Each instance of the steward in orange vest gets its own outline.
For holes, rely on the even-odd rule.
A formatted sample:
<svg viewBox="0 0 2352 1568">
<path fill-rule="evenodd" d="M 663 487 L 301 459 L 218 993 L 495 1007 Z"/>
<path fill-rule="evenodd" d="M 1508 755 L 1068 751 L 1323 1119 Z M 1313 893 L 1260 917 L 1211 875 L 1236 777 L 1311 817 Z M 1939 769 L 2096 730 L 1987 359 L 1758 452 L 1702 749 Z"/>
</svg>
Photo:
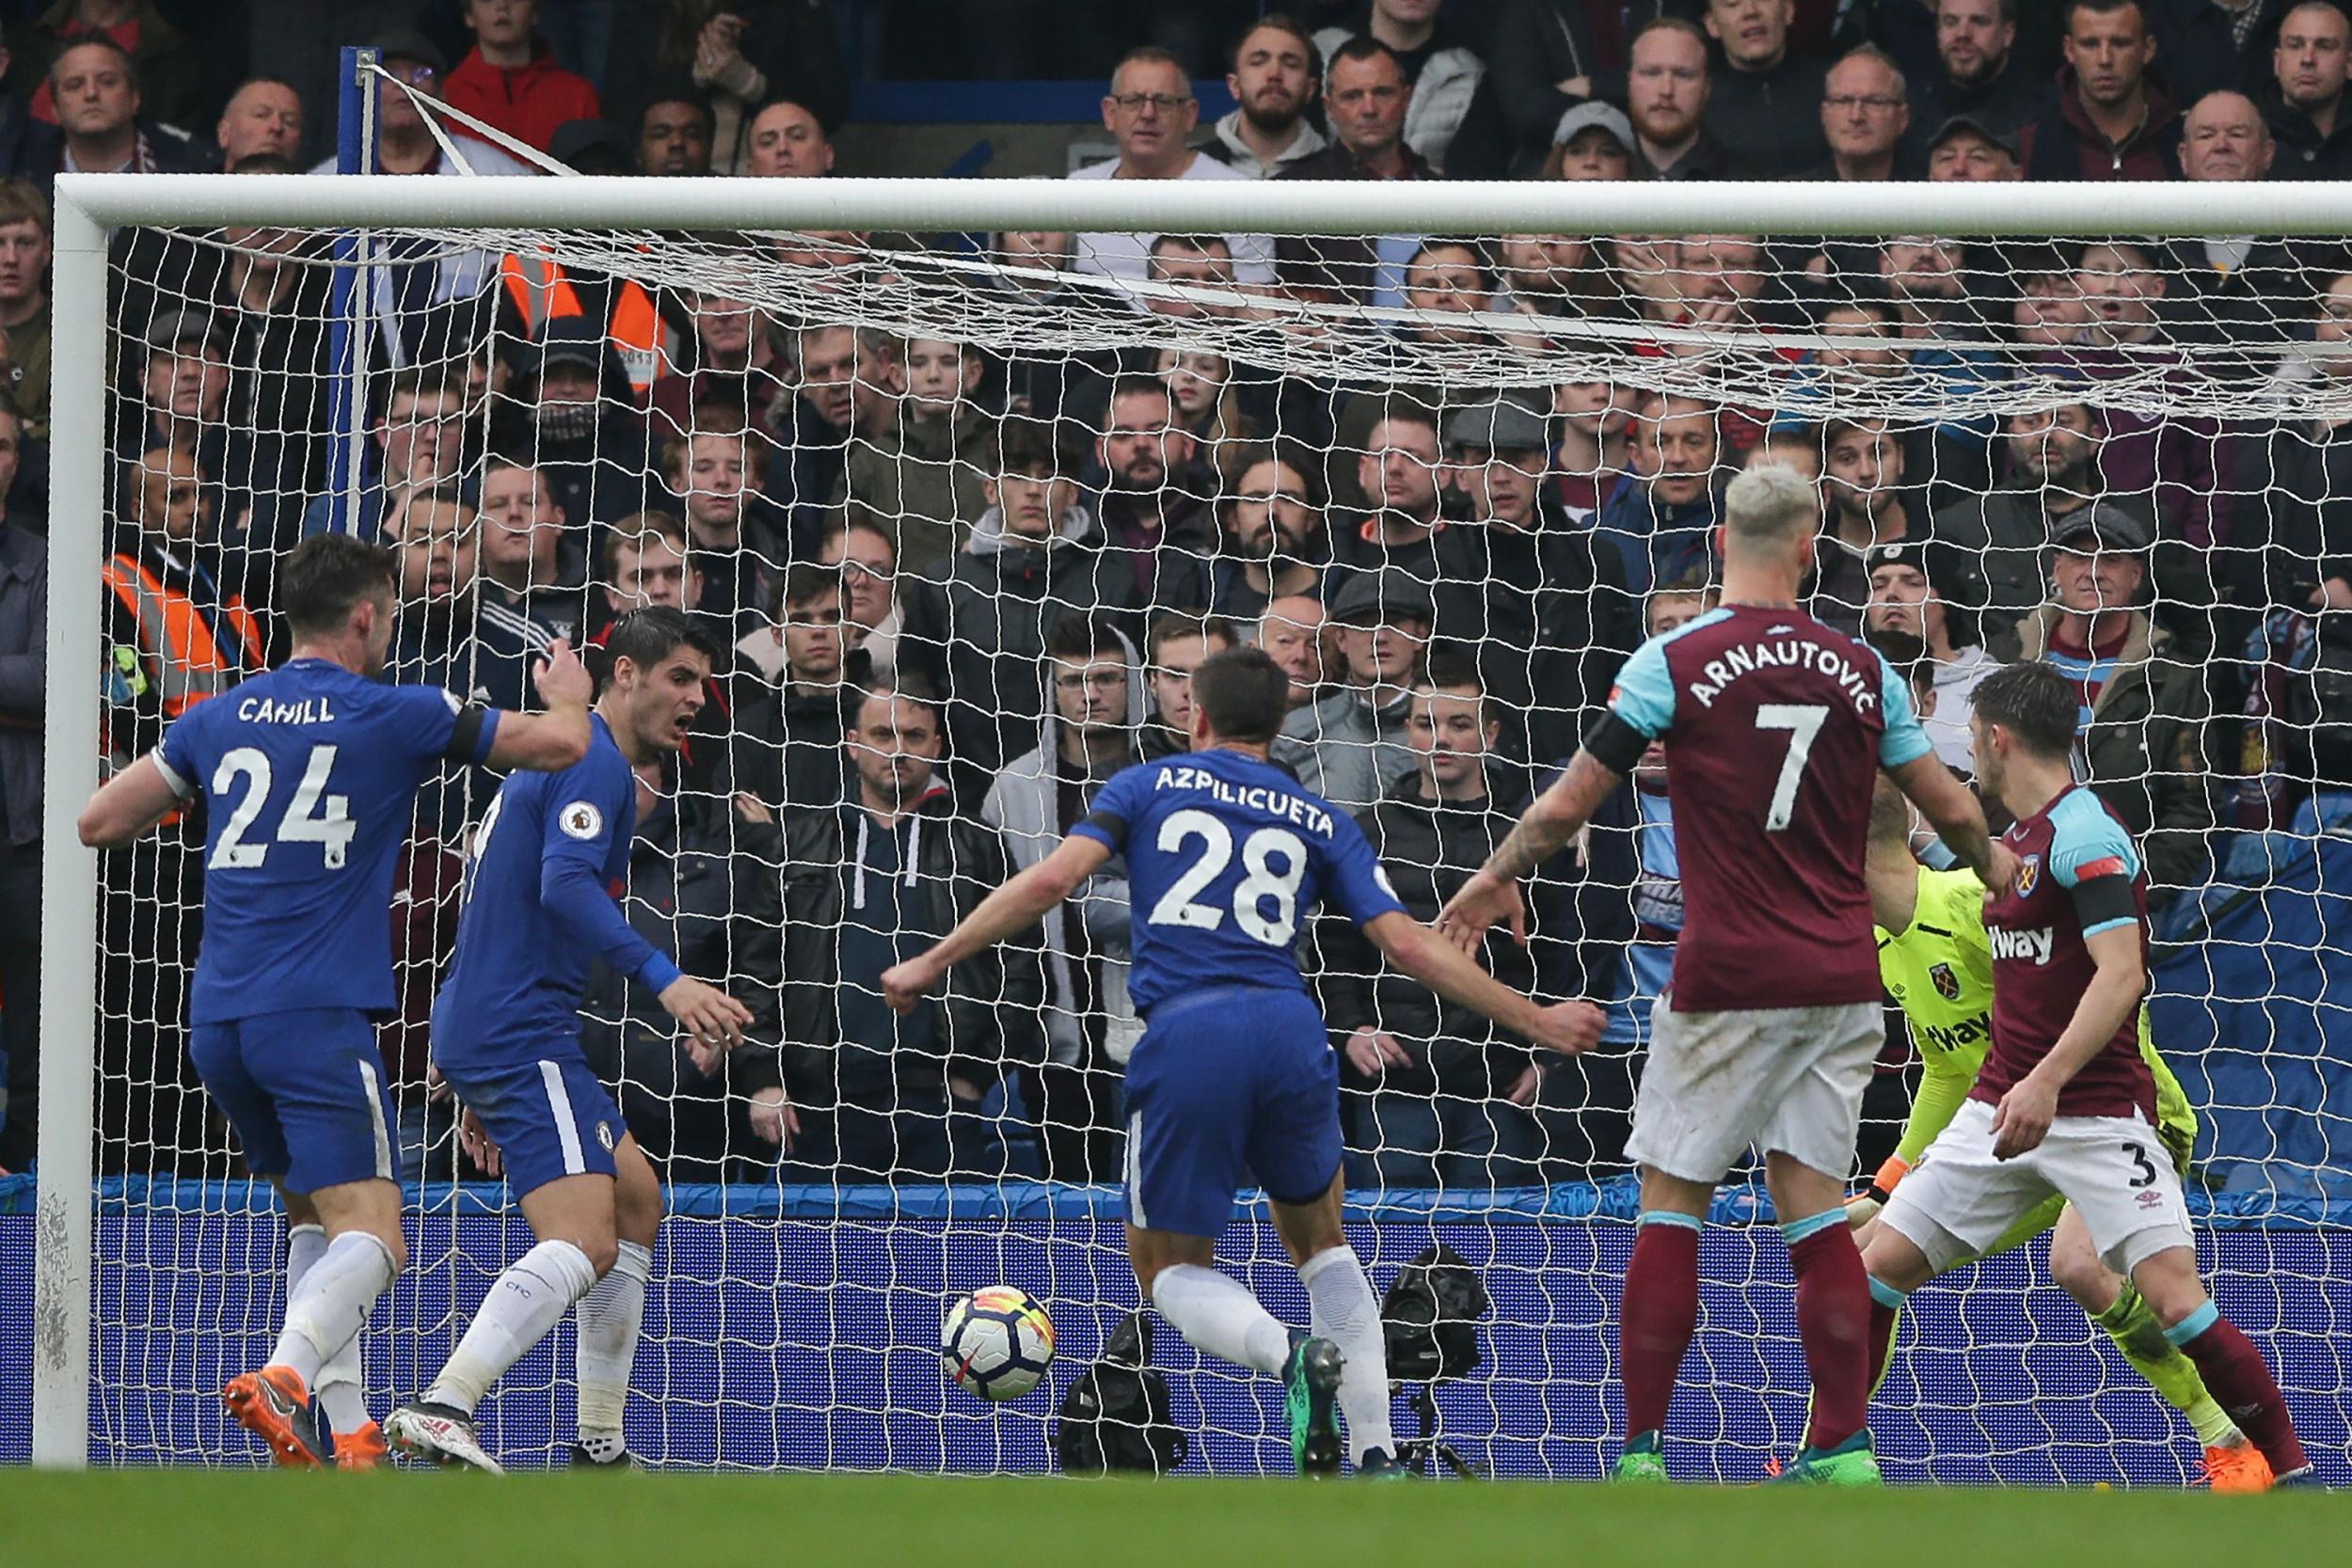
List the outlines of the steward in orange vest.
<svg viewBox="0 0 2352 1568">
<path fill-rule="evenodd" d="M 211 499 L 196 457 L 181 449 L 160 449 L 147 454 L 124 481 L 138 521 L 118 528 L 115 551 L 101 571 L 108 593 L 109 632 L 103 683 L 108 749 L 115 768 L 126 766 L 156 743 L 164 726 L 197 703 L 218 694 L 264 666 L 262 628 L 240 597 L 224 585 L 217 548 L 212 542 Z"/>
<path fill-rule="evenodd" d="M 512 253 L 501 259 L 500 272 L 507 301 L 527 338 L 538 341 L 548 321 L 592 314 L 603 318 L 607 336 L 625 371 L 633 392 L 642 407 L 653 384 L 667 369 L 669 330 L 647 290 L 632 279 L 571 274 L 560 263 L 544 258 Z"/>
</svg>

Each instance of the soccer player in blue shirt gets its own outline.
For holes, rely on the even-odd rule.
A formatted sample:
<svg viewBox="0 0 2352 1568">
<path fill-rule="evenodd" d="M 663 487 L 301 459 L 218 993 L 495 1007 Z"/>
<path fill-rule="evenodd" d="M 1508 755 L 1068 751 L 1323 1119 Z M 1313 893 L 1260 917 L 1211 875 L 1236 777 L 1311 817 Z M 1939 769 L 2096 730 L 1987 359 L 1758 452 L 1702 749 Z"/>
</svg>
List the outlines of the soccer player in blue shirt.
<svg viewBox="0 0 2352 1568">
<path fill-rule="evenodd" d="M 469 1135 L 496 1148 L 537 1243 L 496 1281 L 448 1362 L 419 1401 L 392 1412 L 383 1426 L 389 1444 L 411 1457 L 498 1473 L 475 1433 L 472 1413 L 485 1390 L 579 1303 L 579 1440 L 576 1465 L 628 1465 L 621 1420 L 662 1204 L 657 1176 L 582 1053 L 578 1009 L 594 958 L 642 982 L 689 1034 L 691 1054 L 706 1069 L 739 1040 L 750 1011 L 722 991 L 688 976 L 628 924 L 611 894 L 625 881 L 636 815 L 635 767 L 679 749 L 706 698 L 713 650 L 683 611 L 649 607 L 615 622 L 604 647 L 612 665 L 594 712 L 593 738 L 582 760 L 561 773 L 510 777 L 484 817 L 464 882 L 456 952 L 433 1010 L 434 1061 L 467 1108 Z"/>
<path fill-rule="evenodd" d="M 396 857 L 409 832 L 416 790 L 444 758 L 501 768 L 561 768 L 578 762 L 589 744 L 591 679 L 561 641 L 535 673 L 548 713 L 529 716 L 468 705 L 445 690 L 378 681 L 392 630 L 397 577 L 390 553 L 345 535 L 307 540 L 288 556 L 279 576 L 280 603 L 294 640 L 290 662 L 187 710 L 153 751 L 103 784 L 81 813 L 84 843 L 119 848 L 199 795 L 207 807 L 205 928 L 191 996 L 192 1056 L 206 1087 L 236 1130 L 250 1170 L 280 1188 L 289 1218 L 287 1314 L 267 1365 L 230 1380 L 223 1398 L 283 1465 L 371 1466 L 385 1449 L 359 1390 L 358 1333 L 405 1259 L 390 1109 L 372 1024 L 396 1004 L 388 917 Z"/>
<path fill-rule="evenodd" d="M 1343 1459 L 1335 1399 L 1360 1474 L 1401 1473 L 1393 1455 L 1383 1333 L 1371 1285 L 1342 1230 L 1341 1142 L 1335 1059 L 1295 950 L 1306 913 L 1321 899 L 1350 918 L 1397 968 L 1537 1044 L 1573 1053 L 1598 1040 L 1604 1017 L 1587 1002 L 1543 1006 L 1506 989 L 1402 910 L 1359 827 L 1266 758 L 1288 711 L 1289 676 L 1262 649 L 1235 647 L 1210 657 L 1193 674 L 1192 752 L 1127 768 L 1102 790 L 1087 818 L 1045 859 L 1007 881 L 939 944 L 883 974 L 884 995 L 903 1012 L 973 954 L 1032 927 L 1117 853 L 1126 855 L 1136 914 L 1131 993 L 1148 1026 L 1128 1065 L 1127 1236 L 1141 1291 L 1197 1350 L 1283 1379 L 1294 1454 L 1302 1474 L 1335 1474 Z M 1311 1335 L 1286 1328 L 1239 1282 L 1214 1268 L 1214 1243 L 1248 1178 L 1267 1191 L 1276 1226 L 1311 1299 Z"/>
</svg>

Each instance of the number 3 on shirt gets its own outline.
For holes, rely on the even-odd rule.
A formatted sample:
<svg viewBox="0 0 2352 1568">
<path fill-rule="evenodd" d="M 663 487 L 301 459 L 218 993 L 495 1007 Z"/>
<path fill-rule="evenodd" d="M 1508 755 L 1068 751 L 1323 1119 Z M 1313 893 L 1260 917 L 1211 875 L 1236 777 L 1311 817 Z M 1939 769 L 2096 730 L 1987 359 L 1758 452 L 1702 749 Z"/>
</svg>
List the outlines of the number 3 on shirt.
<svg viewBox="0 0 2352 1568">
<path fill-rule="evenodd" d="M 1790 738 L 1766 816 L 1765 831 L 1777 832 L 1786 830 L 1791 821 L 1797 792 L 1813 746 L 1829 714 L 1825 705 L 1788 705 L 1770 704 L 1757 706 L 1755 725 L 1760 730 L 1785 730 L 1790 732 Z"/>
<path fill-rule="evenodd" d="M 1307 864 L 1304 846 L 1295 833 L 1271 826 L 1256 830 L 1242 842 L 1240 854 L 1247 875 L 1232 891 L 1232 914 L 1243 931 L 1259 942 L 1287 947 L 1296 936 L 1297 895 Z M 1209 813 L 1190 809 L 1174 812 L 1162 822 L 1155 841 L 1159 852 L 1180 854 L 1188 841 L 1199 840 L 1203 847 L 1198 859 L 1164 894 L 1148 917 L 1148 923 L 1216 930 L 1224 924 L 1226 910 L 1192 901 L 1223 872 L 1234 854 L 1232 833 L 1226 823 Z M 1266 919 L 1260 906 L 1270 898 L 1276 906 L 1275 919 Z M 1276 871 L 1269 863 L 1272 857 L 1280 856 L 1283 869 Z"/>
</svg>

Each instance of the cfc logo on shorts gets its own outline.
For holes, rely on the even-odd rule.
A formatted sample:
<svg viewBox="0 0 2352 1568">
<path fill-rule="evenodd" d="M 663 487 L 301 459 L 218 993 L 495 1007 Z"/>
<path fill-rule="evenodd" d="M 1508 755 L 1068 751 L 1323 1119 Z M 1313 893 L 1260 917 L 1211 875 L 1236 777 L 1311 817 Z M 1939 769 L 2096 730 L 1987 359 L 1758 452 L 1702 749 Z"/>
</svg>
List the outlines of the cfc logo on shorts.
<svg viewBox="0 0 2352 1568">
<path fill-rule="evenodd" d="M 612 1126 L 610 1122 L 598 1122 L 596 1134 L 602 1148 L 609 1153 L 614 1150 L 616 1140 Z"/>
<path fill-rule="evenodd" d="M 559 814 L 558 821 L 561 831 L 566 835 L 580 841 L 593 840 L 599 833 L 602 824 L 601 814 L 594 804 L 580 800 L 565 805 Z"/>
</svg>

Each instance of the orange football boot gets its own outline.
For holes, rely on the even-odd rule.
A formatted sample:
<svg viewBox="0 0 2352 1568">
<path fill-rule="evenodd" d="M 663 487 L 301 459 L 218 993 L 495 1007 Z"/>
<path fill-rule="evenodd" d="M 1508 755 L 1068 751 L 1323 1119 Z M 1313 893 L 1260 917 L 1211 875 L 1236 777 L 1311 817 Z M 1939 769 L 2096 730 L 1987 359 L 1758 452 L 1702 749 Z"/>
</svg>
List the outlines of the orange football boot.
<svg viewBox="0 0 2352 1568">
<path fill-rule="evenodd" d="M 334 1442 L 302 1377 L 290 1367 L 275 1364 L 231 1379 L 223 1391 L 224 1403 L 238 1423 L 262 1439 L 278 1465 L 292 1467 L 313 1467 L 333 1463 Z"/>
</svg>

